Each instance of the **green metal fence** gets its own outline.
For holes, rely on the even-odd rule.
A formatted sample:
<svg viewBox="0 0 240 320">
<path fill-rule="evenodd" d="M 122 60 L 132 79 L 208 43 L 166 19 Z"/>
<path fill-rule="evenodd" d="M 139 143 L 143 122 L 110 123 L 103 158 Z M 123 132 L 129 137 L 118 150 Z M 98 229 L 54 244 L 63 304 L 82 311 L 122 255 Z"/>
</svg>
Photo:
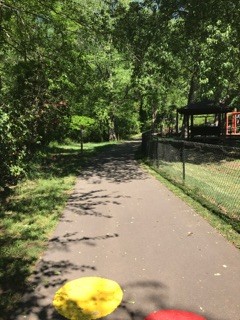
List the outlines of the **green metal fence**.
<svg viewBox="0 0 240 320">
<path fill-rule="evenodd" d="M 143 153 L 151 165 L 163 176 L 184 189 L 184 190 L 210 208 L 213 209 L 234 221 L 239 225 L 240 219 L 240 148 L 229 147 L 225 146 L 170 139 L 162 138 L 155 136 L 148 132 L 143 134 L 142 147 Z"/>
</svg>

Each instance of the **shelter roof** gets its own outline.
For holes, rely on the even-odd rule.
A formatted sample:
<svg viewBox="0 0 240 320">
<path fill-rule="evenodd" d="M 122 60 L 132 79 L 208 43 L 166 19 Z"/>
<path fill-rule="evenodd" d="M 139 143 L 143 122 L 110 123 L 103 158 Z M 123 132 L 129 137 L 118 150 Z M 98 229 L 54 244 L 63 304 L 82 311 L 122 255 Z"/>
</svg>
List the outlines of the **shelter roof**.
<svg viewBox="0 0 240 320">
<path fill-rule="evenodd" d="M 211 114 L 227 113 L 232 111 L 234 109 L 231 107 L 229 107 L 222 104 L 217 103 L 213 101 L 208 100 L 204 100 L 196 103 L 193 103 L 178 109 L 179 114 L 192 115 Z"/>
</svg>

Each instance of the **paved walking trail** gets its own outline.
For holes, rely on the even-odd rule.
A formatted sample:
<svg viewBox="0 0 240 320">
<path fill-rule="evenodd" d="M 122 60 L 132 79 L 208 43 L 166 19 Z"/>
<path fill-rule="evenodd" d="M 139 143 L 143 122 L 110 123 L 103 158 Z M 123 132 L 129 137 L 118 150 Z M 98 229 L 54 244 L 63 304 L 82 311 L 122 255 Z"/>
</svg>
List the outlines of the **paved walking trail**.
<svg viewBox="0 0 240 320">
<path fill-rule="evenodd" d="M 230 244 L 188 206 L 174 195 L 164 186 L 154 178 L 140 169 L 133 155 L 140 142 L 133 141 L 114 146 L 98 156 L 85 169 L 79 178 L 62 217 L 49 244 L 49 247 L 39 264 L 33 278 L 34 290 L 29 290 L 23 298 L 24 304 L 13 317 L 14 320 L 59 320 L 63 318 L 55 313 L 51 304 L 55 291 L 67 281 L 86 276 L 99 276 L 109 278 L 119 283 L 124 290 L 123 302 L 117 310 L 105 319 L 118 320 L 143 320 L 146 315 L 155 310 L 172 308 L 192 311 L 204 316 L 208 320 L 240 320 L 240 252 Z"/>
</svg>

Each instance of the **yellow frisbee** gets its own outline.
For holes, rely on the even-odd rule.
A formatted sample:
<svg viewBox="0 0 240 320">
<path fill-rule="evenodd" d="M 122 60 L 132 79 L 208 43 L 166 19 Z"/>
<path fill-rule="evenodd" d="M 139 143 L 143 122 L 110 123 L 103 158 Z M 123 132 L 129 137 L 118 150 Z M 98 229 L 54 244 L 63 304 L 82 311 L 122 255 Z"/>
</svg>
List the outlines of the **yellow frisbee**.
<svg viewBox="0 0 240 320">
<path fill-rule="evenodd" d="M 97 319 L 106 316 L 114 311 L 122 301 L 123 293 L 120 286 L 115 281 L 98 277 L 84 277 L 69 282 L 60 288 L 56 293 L 54 297 L 53 304 L 58 313 L 71 320 L 84 320 Z"/>
</svg>

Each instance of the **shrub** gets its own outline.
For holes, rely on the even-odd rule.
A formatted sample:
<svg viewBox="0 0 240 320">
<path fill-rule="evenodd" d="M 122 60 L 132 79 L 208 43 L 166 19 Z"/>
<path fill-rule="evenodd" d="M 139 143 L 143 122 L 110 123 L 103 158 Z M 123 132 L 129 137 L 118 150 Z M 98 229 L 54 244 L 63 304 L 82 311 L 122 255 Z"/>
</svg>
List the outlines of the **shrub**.
<svg viewBox="0 0 240 320">
<path fill-rule="evenodd" d="M 24 168 L 23 161 L 26 155 L 26 151 L 23 145 L 18 143 L 16 136 L 13 135 L 16 130 L 15 125 L 11 121 L 10 115 L 0 109 L 0 151 L 1 149 L 0 156 L 0 173 L 1 171 L 0 180 L 0 189 L 5 189 L 9 186 L 7 185 L 15 183 L 24 173 Z"/>
</svg>

